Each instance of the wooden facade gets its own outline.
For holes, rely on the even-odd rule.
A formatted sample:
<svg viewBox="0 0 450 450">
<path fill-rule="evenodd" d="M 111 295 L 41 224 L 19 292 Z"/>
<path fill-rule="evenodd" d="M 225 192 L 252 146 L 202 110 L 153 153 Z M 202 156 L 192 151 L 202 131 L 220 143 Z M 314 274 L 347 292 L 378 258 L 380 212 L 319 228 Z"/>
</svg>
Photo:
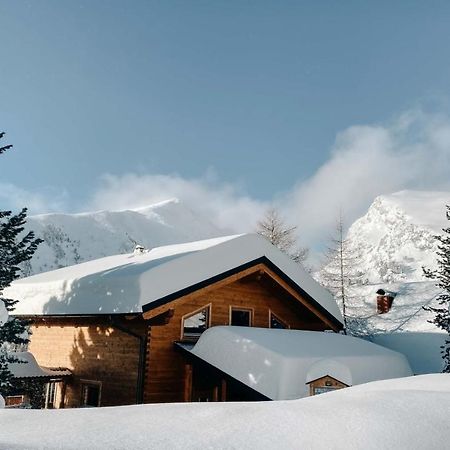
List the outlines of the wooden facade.
<svg viewBox="0 0 450 450">
<path fill-rule="evenodd" d="M 63 367 L 71 370 L 73 375 L 70 382 L 66 383 L 64 395 L 56 403 L 55 407 L 96 406 L 83 404 L 83 390 L 98 390 L 99 398 L 98 404 L 102 406 L 123 405 L 139 402 L 139 361 L 141 341 L 140 336 L 145 344 L 146 325 L 140 316 L 129 319 L 123 316 L 113 317 L 94 316 L 90 317 L 61 317 L 33 318 L 32 333 L 29 349 L 42 367 Z M 61 392 L 59 388 L 56 396 L 61 397 Z"/>
<path fill-rule="evenodd" d="M 206 372 L 200 373 L 175 346 L 176 342 L 194 340 L 183 335 L 183 321 L 191 314 L 207 308 L 207 326 L 230 325 L 233 311 L 243 311 L 244 316 L 250 318 L 250 326 L 267 328 L 271 326 L 271 318 L 289 328 L 304 330 L 338 330 L 341 326 L 328 314 L 271 269 L 263 264 L 258 264 L 220 279 L 207 283 L 145 311 L 141 314 L 109 316 L 103 315 L 71 317 L 63 316 L 42 316 L 33 318 L 32 335 L 29 348 L 41 366 L 69 368 L 73 374 L 73 381 L 67 385 L 63 407 L 81 407 L 90 395 L 91 403 L 97 401 L 102 406 L 138 403 L 197 401 L 203 399 L 202 389 L 208 390 L 208 399 L 215 400 L 244 399 L 244 393 L 240 393 L 238 385 L 233 385 L 234 393 L 226 392 L 227 387 L 226 380 L 210 377 Z M 209 380 L 216 380 L 208 387 Z"/>
<path fill-rule="evenodd" d="M 344 388 L 349 386 L 341 381 L 340 381 L 333 377 L 328 375 L 321 377 L 311 381 L 308 383 L 310 388 L 310 395 L 316 395 L 327 392 L 335 390 Z"/>
</svg>

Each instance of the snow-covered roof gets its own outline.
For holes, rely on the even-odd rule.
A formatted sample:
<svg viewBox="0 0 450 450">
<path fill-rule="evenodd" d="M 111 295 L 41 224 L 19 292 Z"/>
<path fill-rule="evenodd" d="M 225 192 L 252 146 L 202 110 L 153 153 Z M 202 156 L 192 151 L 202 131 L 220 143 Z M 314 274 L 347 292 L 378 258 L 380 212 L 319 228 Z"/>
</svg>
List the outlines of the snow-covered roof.
<svg viewBox="0 0 450 450">
<path fill-rule="evenodd" d="M 283 400 L 299 398 L 309 395 L 307 383 L 327 375 L 331 376 L 348 385 L 354 385 L 376 380 L 409 376 L 413 374 L 405 356 L 362 339 L 334 333 L 307 331 L 224 326 L 216 326 L 205 331 L 191 351 L 195 355 L 234 378 L 269 398 L 275 400 Z"/>
<path fill-rule="evenodd" d="M 39 366 L 33 354 L 27 351 L 23 352 L 17 352 L 10 354 L 18 359 L 18 362 L 11 363 L 7 366 L 15 378 L 25 378 L 48 377 L 54 377 L 54 378 L 71 375 L 70 369 L 52 369 Z"/>
<path fill-rule="evenodd" d="M 255 234 L 244 234 L 156 248 L 141 254 L 126 254 L 111 256 L 17 280 L 4 291 L 4 296 L 20 299 L 14 312 L 17 315 L 87 314 L 107 314 L 141 312 L 165 298 L 243 266 L 261 261 L 268 261 L 281 271 L 284 276 L 327 313 L 332 318 L 342 323 L 342 318 L 339 308 L 330 293 L 322 287 L 300 266 L 262 237 Z"/>
</svg>

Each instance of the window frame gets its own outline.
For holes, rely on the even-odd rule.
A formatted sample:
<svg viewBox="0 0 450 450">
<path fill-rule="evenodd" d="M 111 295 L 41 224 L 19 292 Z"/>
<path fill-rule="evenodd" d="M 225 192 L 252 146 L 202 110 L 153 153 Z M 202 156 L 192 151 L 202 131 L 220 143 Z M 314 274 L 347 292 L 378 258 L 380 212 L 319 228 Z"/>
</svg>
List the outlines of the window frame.
<svg viewBox="0 0 450 450">
<path fill-rule="evenodd" d="M 46 383 L 45 402 L 45 409 L 55 409 L 55 407 L 59 389 L 58 388 L 58 381 L 54 380 L 50 380 Z"/>
<path fill-rule="evenodd" d="M 273 315 L 276 319 L 276 320 L 285 325 L 285 328 L 283 329 L 290 329 L 291 327 L 289 323 L 283 319 L 277 314 L 272 311 L 274 310 L 269 309 L 269 328 L 272 329 L 276 329 L 271 326 L 272 324 L 272 317 Z"/>
<path fill-rule="evenodd" d="M 93 407 L 100 407 L 101 405 L 102 389 L 102 381 L 95 380 L 81 379 L 80 382 L 80 407 L 84 408 Z M 98 399 L 98 403 L 96 406 L 84 404 L 84 386 L 94 386 L 98 387 L 99 391 Z"/>
<path fill-rule="evenodd" d="M 206 328 L 207 329 L 211 327 L 212 306 L 212 302 L 202 306 L 195 310 L 185 314 L 181 317 L 180 328 L 180 337 L 181 341 L 197 341 L 200 337 L 202 333 L 197 336 L 189 336 L 185 337 L 184 330 L 184 321 L 189 318 L 206 309 L 208 310 L 208 314 Z"/>
<path fill-rule="evenodd" d="M 228 324 L 231 326 L 244 326 L 242 325 L 233 325 L 232 322 L 232 312 L 235 311 L 242 311 L 249 312 L 249 323 L 248 327 L 253 327 L 254 319 L 254 308 L 229 305 L 229 315 Z"/>
</svg>

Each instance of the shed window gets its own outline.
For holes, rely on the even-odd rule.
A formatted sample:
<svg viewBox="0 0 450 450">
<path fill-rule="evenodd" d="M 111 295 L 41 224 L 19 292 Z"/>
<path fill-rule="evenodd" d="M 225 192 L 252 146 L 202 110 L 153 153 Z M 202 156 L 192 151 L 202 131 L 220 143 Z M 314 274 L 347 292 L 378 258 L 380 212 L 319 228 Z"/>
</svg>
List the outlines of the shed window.
<svg viewBox="0 0 450 450">
<path fill-rule="evenodd" d="M 182 323 L 182 339 L 194 340 L 199 338 L 202 333 L 209 327 L 210 311 L 210 306 L 208 306 L 189 314 L 183 318 Z"/>
<path fill-rule="evenodd" d="M 230 325 L 237 326 L 251 326 L 252 312 L 250 309 L 243 309 L 231 307 L 230 318 Z"/>
<path fill-rule="evenodd" d="M 50 381 L 48 384 L 47 382 L 46 393 L 45 408 L 49 408 L 50 409 L 55 407 L 56 399 L 57 385 L 55 381 Z"/>
<path fill-rule="evenodd" d="M 286 329 L 290 327 L 289 326 L 287 323 L 271 312 L 270 313 L 270 328 L 282 329 Z"/>
<path fill-rule="evenodd" d="M 93 381 L 94 382 L 82 382 L 81 389 L 82 396 L 81 397 L 81 407 L 96 407 L 100 406 L 101 388 L 101 382 L 97 382 Z"/>
</svg>

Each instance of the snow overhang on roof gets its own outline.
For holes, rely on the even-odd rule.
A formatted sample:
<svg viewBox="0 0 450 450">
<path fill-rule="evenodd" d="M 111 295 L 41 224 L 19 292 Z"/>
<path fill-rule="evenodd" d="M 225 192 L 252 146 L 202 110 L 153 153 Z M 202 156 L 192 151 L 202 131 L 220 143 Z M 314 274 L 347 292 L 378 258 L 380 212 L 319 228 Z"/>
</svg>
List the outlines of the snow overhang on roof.
<svg viewBox="0 0 450 450">
<path fill-rule="evenodd" d="M 9 363 L 8 368 L 15 378 L 58 378 L 72 375 L 70 370 L 63 368 L 51 368 L 41 367 L 37 362 L 33 354 L 27 351 L 22 352 L 16 352 L 9 354 L 18 360 L 17 362 Z"/>
<path fill-rule="evenodd" d="M 315 379 L 328 375 L 348 385 L 354 385 L 382 379 L 410 376 L 412 372 L 405 356 L 362 339 L 335 333 L 225 326 L 216 326 L 205 331 L 192 349 L 188 351 L 225 373 L 267 397 L 274 400 L 296 399 L 310 395 L 307 383 Z"/>
<path fill-rule="evenodd" d="M 106 314 L 129 313 L 146 311 L 168 302 L 188 292 L 257 263 L 263 262 L 269 266 L 299 291 L 308 300 L 339 326 L 344 320 L 332 295 L 315 281 L 305 270 L 261 236 L 253 234 L 244 234 L 156 248 L 138 255 L 130 254 L 111 256 L 18 280 L 5 290 L 5 296 L 20 299 L 15 311 L 15 315 L 49 315 Z"/>
</svg>

